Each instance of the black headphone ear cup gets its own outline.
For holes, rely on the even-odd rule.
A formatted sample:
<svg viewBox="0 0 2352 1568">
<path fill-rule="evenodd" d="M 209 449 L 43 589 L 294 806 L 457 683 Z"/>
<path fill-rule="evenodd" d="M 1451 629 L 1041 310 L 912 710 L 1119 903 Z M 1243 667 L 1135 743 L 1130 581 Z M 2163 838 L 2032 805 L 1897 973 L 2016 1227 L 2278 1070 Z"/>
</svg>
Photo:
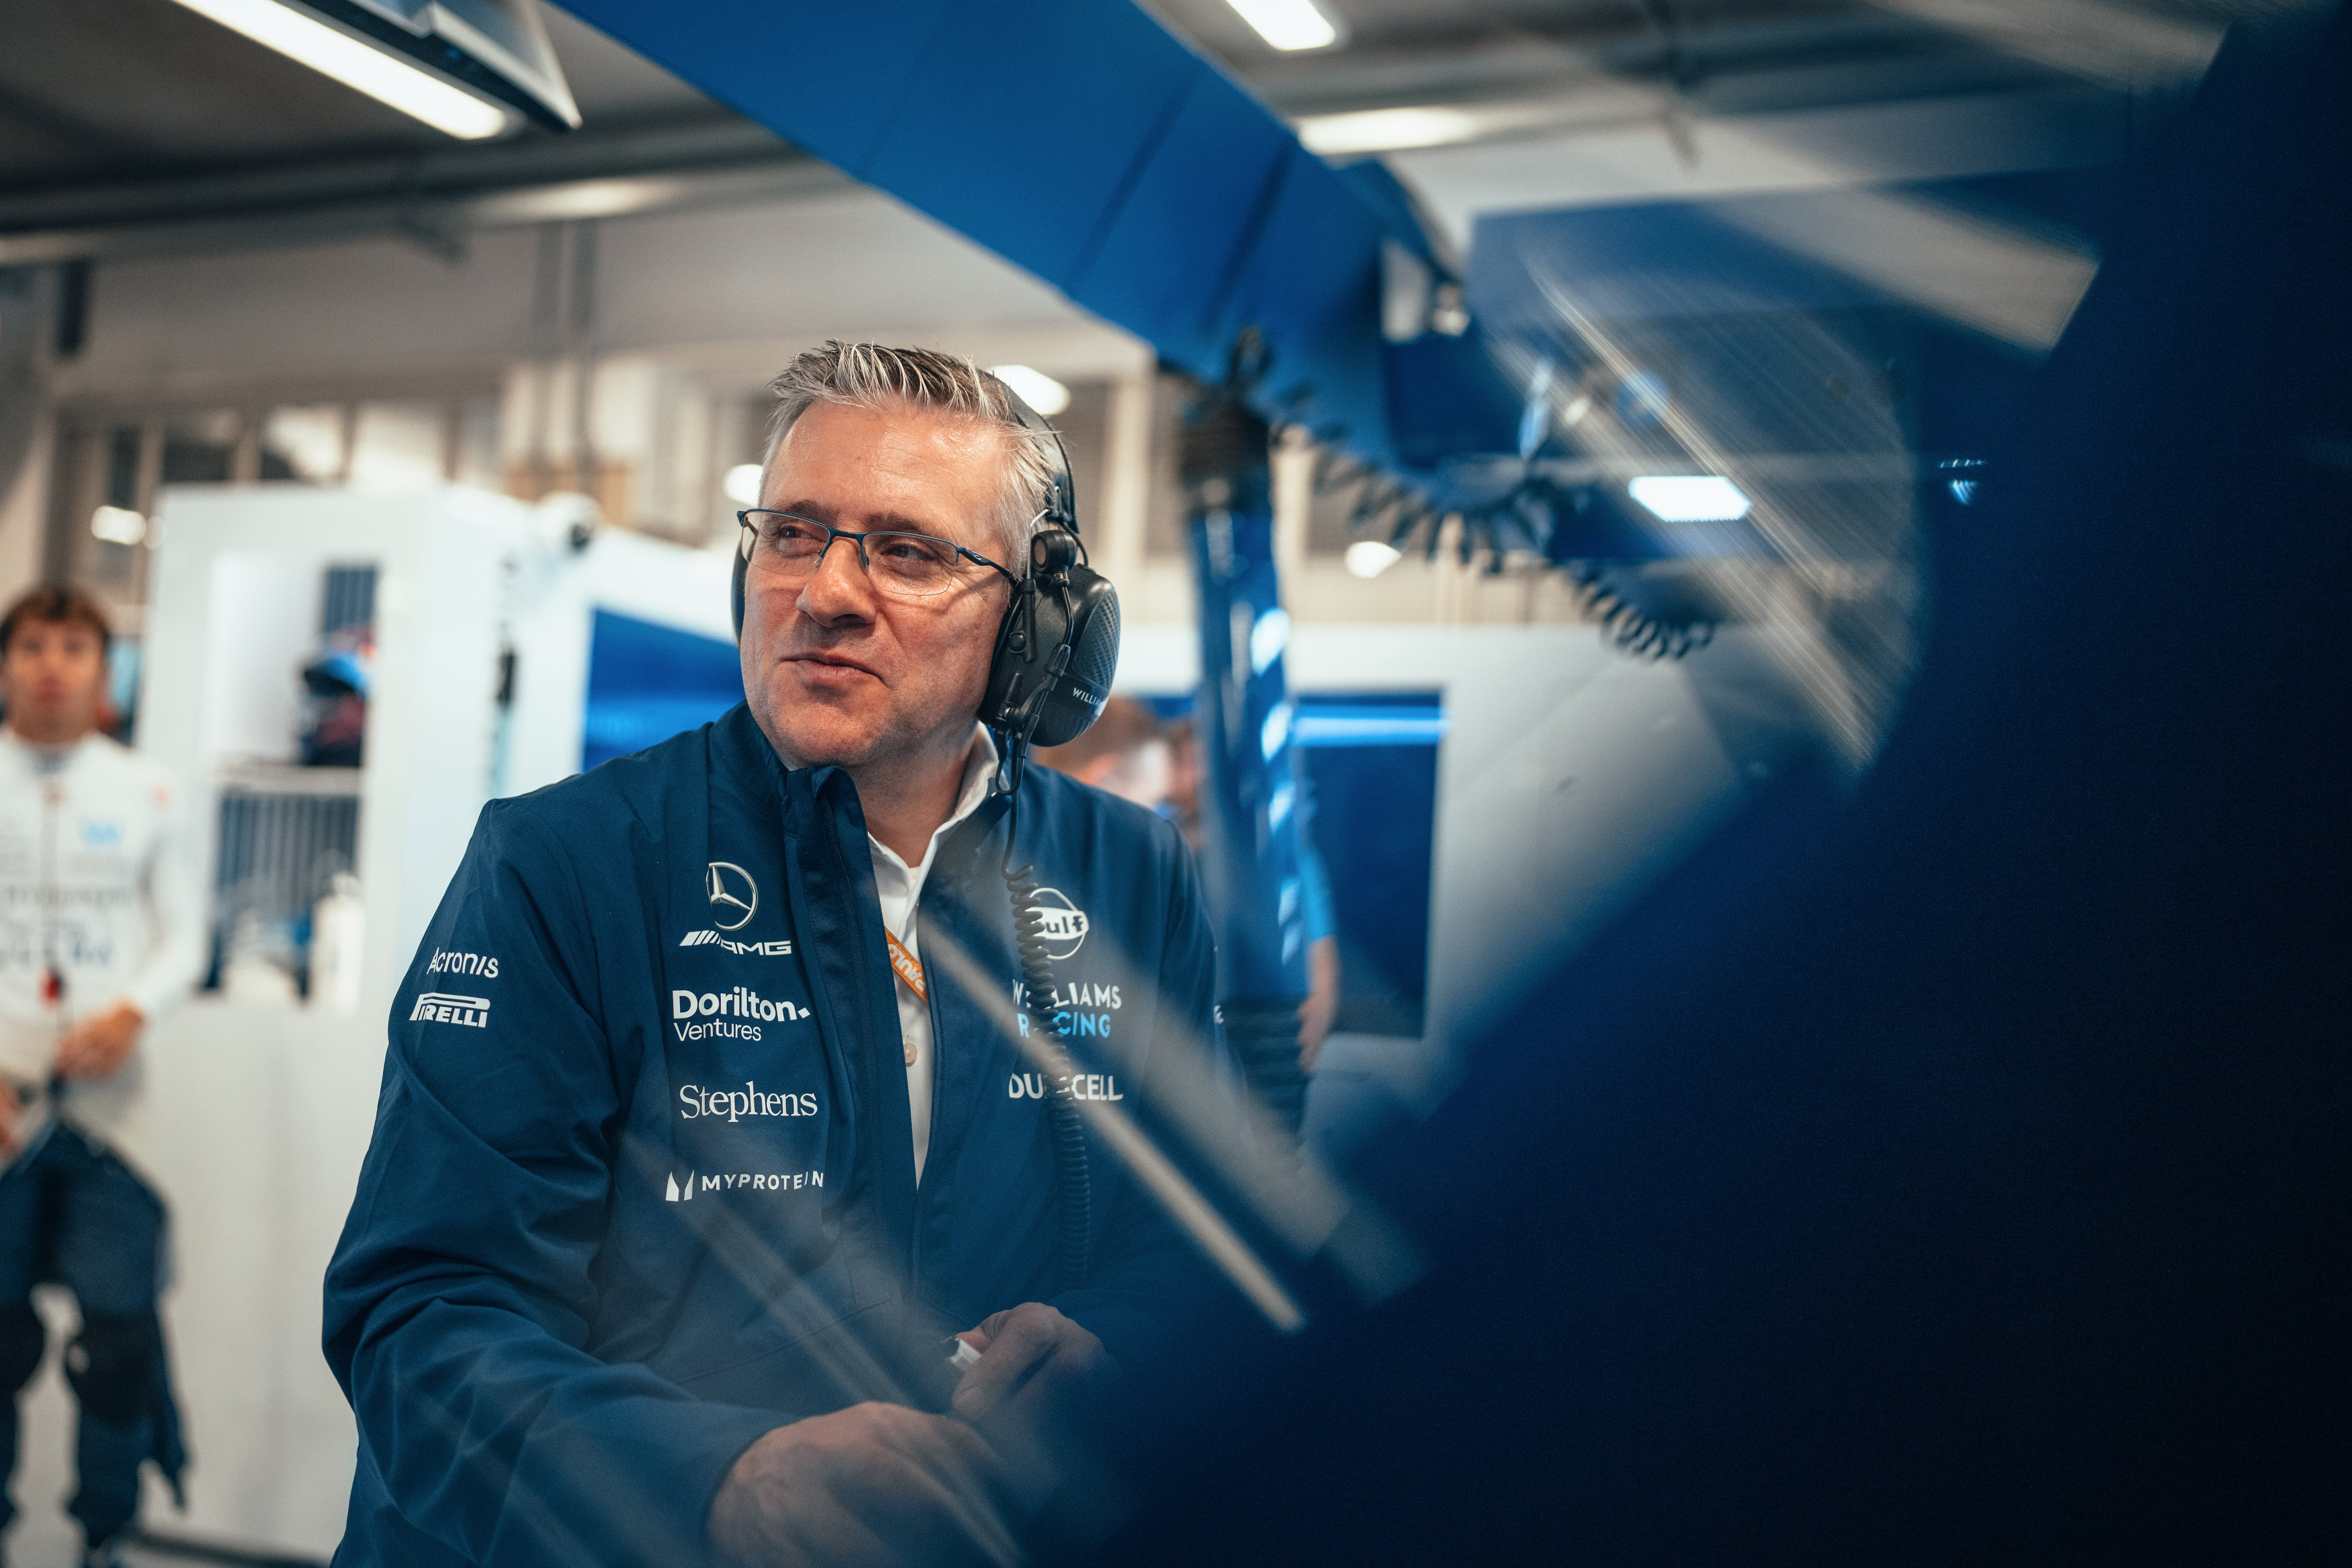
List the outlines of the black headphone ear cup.
<svg viewBox="0 0 2352 1568">
<path fill-rule="evenodd" d="M 1116 675 L 1120 635 L 1120 618 L 1116 592 L 1106 579 L 1082 565 L 1069 574 L 1068 599 L 1071 614 L 1055 646 L 1066 639 L 1070 648 L 1069 660 L 1047 694 L 1032 739 L 1037 746 L 1063 745 L 1081 735 L 1098 718 Z M 1054 606 L 1057 620 L 1061 605 Z"/>
<path fill-rule="evenodd" d="M 1107 698 L 1117 673 L 1121 631 L 1120 610 L 1116 592 L 1107 580 L 1088 572 L 1098 589 L 1088 595 L 1091 612 L 1083 617 L 1067 673 L 1071 679 Z M 1087 724 L 1100 712 L 1098 702 L 1088 713 Z"/>
</svg>

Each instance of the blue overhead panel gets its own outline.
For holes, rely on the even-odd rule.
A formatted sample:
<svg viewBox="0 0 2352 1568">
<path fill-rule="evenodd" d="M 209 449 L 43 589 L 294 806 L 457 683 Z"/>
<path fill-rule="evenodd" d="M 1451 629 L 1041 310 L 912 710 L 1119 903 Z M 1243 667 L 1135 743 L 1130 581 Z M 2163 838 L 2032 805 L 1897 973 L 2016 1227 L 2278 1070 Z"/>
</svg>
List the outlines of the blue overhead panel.
<svg viewBox="0 0 2352 1568">
<path fill-rule="evenodd" d="M 576 0 L 570 10 L 809 152 L 915 206 L 1062 289 L 1072 300 L 1149 340 L 1163 358 L 1212 383 L 1223 378 L 1231 344 L 1244 326 L 1258 326 L 1274 353 L 1258 396 L 1265 411 L 1307 423 L 1381 465 L 1392 458 L 1383 393 L 1380 307 L 1381 216 L 1261 105 L 1128 0 L 1004 0 L 986 6 L 926 0 L 847 5 L 796 0 L 701 0 L 690 6 L 644 0 Z"/>
</svg>

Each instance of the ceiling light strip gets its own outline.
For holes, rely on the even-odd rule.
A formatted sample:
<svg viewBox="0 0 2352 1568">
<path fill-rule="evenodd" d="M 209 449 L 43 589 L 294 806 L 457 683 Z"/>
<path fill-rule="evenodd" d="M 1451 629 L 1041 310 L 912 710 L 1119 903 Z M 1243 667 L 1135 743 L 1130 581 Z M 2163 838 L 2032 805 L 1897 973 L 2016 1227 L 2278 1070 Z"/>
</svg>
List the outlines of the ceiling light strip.
<svg viewBox="0 0 2352 1568">
<path fill-rule="evenodd" d="M 1341 36 L 1334 21 L 1310 0 L 1227 0 L 1232 8 L 1272 47 L 1287 52 L 1328 47 L 1339 42 Z"/>
<path fill-rule="evenodd" d="M 419 68 L 278 0 L 176 0 L 179 5 L 451 136 L 465 140 L 480 140 L 499 135 L 509 127 L 508 113 Z"/>
</svg>

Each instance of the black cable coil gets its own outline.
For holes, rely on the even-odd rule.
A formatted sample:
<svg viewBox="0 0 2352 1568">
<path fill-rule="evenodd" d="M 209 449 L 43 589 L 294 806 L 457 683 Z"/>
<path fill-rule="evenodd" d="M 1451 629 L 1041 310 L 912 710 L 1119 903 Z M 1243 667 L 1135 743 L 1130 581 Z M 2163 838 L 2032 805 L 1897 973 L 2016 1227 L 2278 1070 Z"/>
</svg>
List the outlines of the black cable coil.
<svg viewBox="0 0 2352 1568">
<path fill-rule="evenodd" d="M 1071 1066 L 1064 1043 L 1068 1032 L 1055 1022 L 1050 999 L 1056 988 L 1044 933 L 1045 916 L 1038 902 L 1034 866 L 1004 869 L 1004 876 L 1011 899 L 1023 985 L 1023 1006 L 1052 1065 L 1045 1103 L 1052 1130 L 1060 1203 L 1061 1232 L 1057 1253 L 1060 1290 L 1082 1289 L 1090 1276 L 1091 1217 L 1090 1177 L 1082 1120 L 1066 1089 Z"/>
<path fill-rule="evenodd" d="M 1603 568 L 1586 561 L 1569 561 L 1560 567 L 1579 593 L 1585 614 L 1596 621 L 1603 637 L 1622 652 L 1652 659 L 1680 658 L 1711 642 L 1716 627 L 1710 621 L 1672 622 L 1654 617 L 1636 607 L 1605 581 Z"/>
</svg>

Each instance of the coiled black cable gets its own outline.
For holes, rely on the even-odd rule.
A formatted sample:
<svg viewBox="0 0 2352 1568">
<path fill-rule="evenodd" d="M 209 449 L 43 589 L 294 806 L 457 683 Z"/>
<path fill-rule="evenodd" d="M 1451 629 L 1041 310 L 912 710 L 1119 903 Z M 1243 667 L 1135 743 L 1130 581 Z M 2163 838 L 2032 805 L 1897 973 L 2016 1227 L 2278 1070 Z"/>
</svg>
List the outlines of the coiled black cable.
<svg viewBox="0 0 2352 1568">
<path fill-rule="evenodd" d="M 1578 592 L 1584 614 L 1597 623 L 1601 633 L 1622 653 L 1653 659 L 1678 658 L 1711 642 L 1716 627 L 1711 621 L 1672 622 L 1643 613 L 1607 583 L 1602 567 L 1588 561 L 1563 562 L 1560 568 Z"/>
<path fill-rule="evenodd" d="M 1091 1272 L 1091 1184 L 1083 1123 L 1069 1091 L 1072 1068 L 1066 1047 L 1066 1027 L 1055 1022 L 1052 1002 L 1056 987 L 1044 932 L 1045 915 L 1040 905 L 1034 866 L 1011 866 L 1017 807 L 1007 822 L 1006 862 L 1002 869 L 1011 900 L 1022 982 L 1022 1001 L 1042 1055 L 1050 1060 L 1045 1102 L 1054 1146 L 1061 1222 L 1057 1253 L 1058 1287 L 1062 1291 L 1084 1288 Z"/>
<path fill-rule="evenodd" d="M 1597 625 L 1603 638 L 1623 654 L 1655 660 L 1682 658 L 1710 644 L 1717 627 L 1711 619 L 1665 619 L 1639 607 L 1608 580 L 1605 566 L 1591 561 L 1572 559 L 1552 562 L 1570 581 L 1584 615 Z M 1441 546 L 1442 510 L 1417 490 L 1328 444 L 1318 453 L 1312 479 L 1317 493 L 1335 493 L 1354 487 L 1358 494 L 1348 521 L 1351 535 L 1371 538 L 1383 520 L 1393 519 L 1386 542 L 1401 551 L 1426 527 L 1425 552 L 1433 561 Z M 1455 548 L 1465 566 L 1481 548 L 1489 552 L 1490 571 L 1501 570 L 1507 540 L 1497 531 L 1521 496 L 1538 495 L 1551 510 L 1581 511 L 1581 502 L 1550 481 L 1531 477 L 1504 500 L 1485 507 L 1464 509 Z M 1549 527 L 1522 532 L 1519 543 L 1541 546 L 1549 533 Z"/>
</svg>

